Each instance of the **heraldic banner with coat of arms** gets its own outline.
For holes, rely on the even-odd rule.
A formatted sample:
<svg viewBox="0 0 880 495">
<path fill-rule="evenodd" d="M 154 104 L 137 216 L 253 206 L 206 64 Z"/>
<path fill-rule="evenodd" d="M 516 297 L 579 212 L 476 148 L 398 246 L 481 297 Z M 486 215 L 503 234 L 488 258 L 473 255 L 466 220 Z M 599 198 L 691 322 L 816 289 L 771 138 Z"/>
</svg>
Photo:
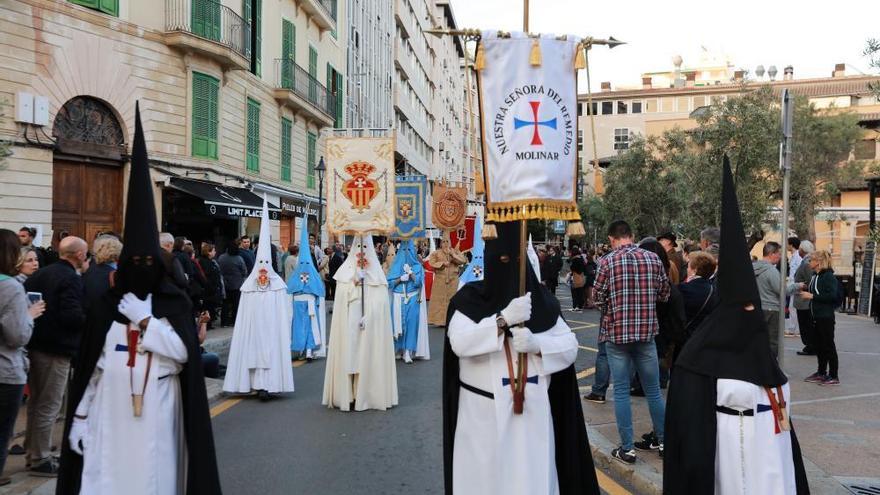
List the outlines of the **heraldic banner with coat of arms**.
<svg viewBox="0 0 880 495">
<path fill-rule="evenodd" d="M 579 220 L 576 198 L 577 164 L 577 87 L 575 63 L 581 40 L 577 38 L 558 39 L 550 34 L 534 39 L 521 33 L 511 33 L 510 38 L 500 38 L 495 31 L 485 31 L 480 42 L 485 62 L 478 74 L 481 108 L 484 173 L 486 184 L 486 222 L 502 222 L 530 219 L 544 219 Z M 534 54 L 540 50 L 540 61 L 536 64 Z"/>
<path fill-rule="evenodd" d="M 425 206 L 427 186 L 427 178 L 423 175 L 408 175 L 406 176 L 397 176 L 396 183 L 395 204 L 395 231 L 392 235 L 393 238 L 425 238 L 425 226 L 426 211 Z"/>
<path fill-rule="evenodd" d="M 467 191 L 465 187 L 461 186 L 453 186 L 443 183 L 435 183 L 433 189 L 433 198 L 432 221 L 435 227 L 439 228 L 445 231 L 455 230 L 463 226 L 467 209 Z"/>
<path fill-rule="evenodd" d="M 328 231 L 335 234 L 355 234 L 368 232 L 381 233 L 391 233 L 395 227 L 395 181 L 393 160 L 394 152 L 394 138 L 371 138 L 327 137 L 326 146 Z"/>
</svg>

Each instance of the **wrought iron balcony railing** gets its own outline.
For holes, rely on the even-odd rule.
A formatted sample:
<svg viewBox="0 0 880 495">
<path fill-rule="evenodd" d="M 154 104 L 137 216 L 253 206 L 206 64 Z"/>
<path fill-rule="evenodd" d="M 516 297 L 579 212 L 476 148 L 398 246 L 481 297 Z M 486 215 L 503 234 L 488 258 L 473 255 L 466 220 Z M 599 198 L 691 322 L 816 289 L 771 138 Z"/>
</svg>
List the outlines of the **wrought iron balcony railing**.
<svg viewBox="0 0 880 495">
<path fill-rule="evenodd" d="M 166 32 L 180 31 L 189 33 L 215 42 L 233 50 L 245 58 L 250 59 L 251 53 L 251 32 L 249 23 L 231 9 L 214 0 L 166 0 Z"/>
<path fill-rule="evenodd" d="M 336 113 L 336 95 L 319 82 L 304 69 L 296 64 L 292 59 L 275 59 L 276 82 L 275 87 L 290 90 L 310 103 L 324 114 L 332 118 Z"/>
</svg>

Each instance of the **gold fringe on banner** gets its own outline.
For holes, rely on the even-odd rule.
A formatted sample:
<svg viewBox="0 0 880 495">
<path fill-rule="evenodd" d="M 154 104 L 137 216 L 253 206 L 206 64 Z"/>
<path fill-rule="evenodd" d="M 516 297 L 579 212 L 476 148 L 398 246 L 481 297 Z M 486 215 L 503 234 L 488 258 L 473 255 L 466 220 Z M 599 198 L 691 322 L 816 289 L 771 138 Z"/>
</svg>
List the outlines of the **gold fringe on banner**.
<svg viewBox="0 0 880 495">
<path fill-rule="evenodd" d="M 497 229 L 495 225 L 491 223 L 486 223 L 482 228 L 482 240 L 492 240 L 497 239 L 498 235 L 497 233 Z"/>
<path fill-rule="evenodd" d="M 574 67 L 576 70 L 581 69 L 586 69 L 586 60 L 584 51 L 584 47 L 582 43 L 577 44 L 577 53 L 575 58 Z"/>
<path fill-rule="evenodd" d="M 542 62 L 539 38 L 534 38 L 533 41 L 530 53 L 529 62 L 531 66 L 535 67 L 540 66 Z"/>
<path fill-rule="evenodd" d="M 568 223 L 566 233 L 571 237 L 585 237 L 586 235 L 585 227 L 581 221 L 572 221 Z"/>
<path fill-rule="evenodd" d="M 487 205 L 485 219 L 486 223 L 495 222 L 501 223 L 522 220 L 540 219 L 547 220 L 556 220 L 579 221 L 580 217 L 577 206 L 569 203 L 563 204 L 549 204 L 538 201 L 526 203 L 513 206 L 507 205 Z"/>
<path fill-rule="evenodd" d="M 474 66 L 475 70 L 479 71 L 484 69 L 486 64 L 484 50 L 482 42 L 478 42 L 476 52 Z"/>
</svg>

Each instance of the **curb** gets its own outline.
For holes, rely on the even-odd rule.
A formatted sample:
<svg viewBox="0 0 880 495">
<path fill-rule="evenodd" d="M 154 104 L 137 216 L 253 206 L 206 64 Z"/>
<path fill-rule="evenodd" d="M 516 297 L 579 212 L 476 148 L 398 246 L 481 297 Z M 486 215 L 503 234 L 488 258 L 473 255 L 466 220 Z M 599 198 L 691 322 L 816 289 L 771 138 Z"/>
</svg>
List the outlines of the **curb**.
<svg viewBox="0 0 880 495">
<path fill-rule="evenodd" d="M 616 477 L 633 488 L 636 493 L 648 495 L 662 495 L 662 474 L 649 464 L 641 460 L 637 460 L 635 465 L 629 466 L 615 460 L 611 456 L 611 451 L 618 446 L 613 443 L 587 422 L 586 427 L 593 456 L 594 465 L 601 470 L 612 473 Z"/>
</svg>

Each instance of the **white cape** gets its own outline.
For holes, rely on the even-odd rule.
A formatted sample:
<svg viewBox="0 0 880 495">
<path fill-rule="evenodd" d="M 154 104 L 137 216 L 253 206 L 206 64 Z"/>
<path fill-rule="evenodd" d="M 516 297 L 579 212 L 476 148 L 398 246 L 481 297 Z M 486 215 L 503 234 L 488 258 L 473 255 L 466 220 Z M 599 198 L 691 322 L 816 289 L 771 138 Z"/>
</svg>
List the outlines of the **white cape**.
<svg viewBox="0 0 880 495">
<path fill-rule="evenodd" d="M 284 287 L 277 290 L 242 292 L 241 299 L 233 333 L 223 390 L 232 393 L 247 393 L 258 390 L 265 390 L 271 393 L 294 392 L 294 384 L 291 359 L 291 298 Z"/>
<path fill-rule="evenodd" d="M 309 320 L 311 324 L 311 332 L 315 343 L 319 346 L 313 353 L 314 358 L 325 358 L 327 354 L 326 321 L 326 303 L 324 297 L 317 297 L 311 294 L 299 294 L 293 296 L 294 306 L 296 301 L 305 301 L 309 307 Z M 317 302 L 318 307 L 314 307 Z"/>
<path fill-rule="evenodd" d="M 421 291 L 419 309 L 419 325 L 416 348 L 414 358 L 424 360 L 430 360 L 430 348 L 427 317 L 427 303 L 424 283 L 419 290 Z M 401 294 L 396 294 L 390 291 L 390 302 L 392 310 L 393 330 L 398 333 L 402 327 L 402 309 Z M 394 334 L 394 339 L 401 336 L 398 334 Z"/>
<path fill-rule="evenodd" d="M 386 410 L 398 403 L 397 381 L 389 297 L 387 285 L 365 285 L 366 323 L 364 331 L 358 327 L 361 316 L 361 287 L 351 282 L 338 281 L 335 299 L 326 367 L 322 404 L 348 411 L 351 402 L 355 401 L 354 409 L 360 411 L 370 409 Z"/>
</svg>

